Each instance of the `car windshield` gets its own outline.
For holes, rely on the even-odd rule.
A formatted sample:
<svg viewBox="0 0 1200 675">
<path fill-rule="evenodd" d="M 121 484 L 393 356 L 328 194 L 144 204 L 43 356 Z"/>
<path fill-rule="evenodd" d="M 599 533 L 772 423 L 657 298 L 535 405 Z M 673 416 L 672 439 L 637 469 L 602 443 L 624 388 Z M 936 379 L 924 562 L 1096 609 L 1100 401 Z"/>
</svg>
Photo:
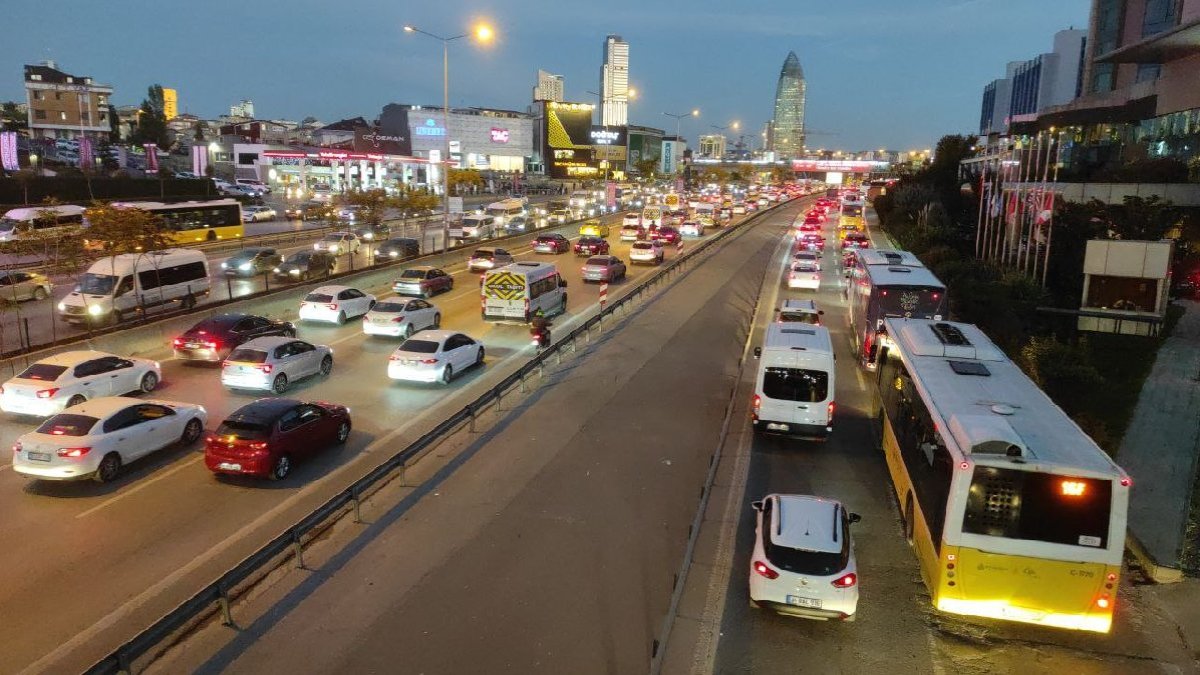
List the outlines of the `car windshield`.
<svg viewBox="0 0 1200 675">
<path fill-rule="evenodd" d="M 819 325 L 819 316 L 815 313 L 806 311 L 794 310 L 784 310 L 780 312 L 779 319 L 782 322 L 795 322 L 815 325 Z"/>
<path fill-rule="evenodd" d="M 324 241 L 335 242 L 339 242 L 343 240 L 343 235 L 337 234 L 326 235 L 323 239 Z"/>
<path fill-rule="evenodd" d="M 329 303 L 333 301 L 332 295 L 321 293 L 311 293 L 306 296 L 305 300 L 306 302 L 321 303 Z"/>
<path fill-rule="evenodd" d="M 66 413 L 60 413 L 45 420 L 37 429 L 37 433 L 64 436 L 86 436 L 99 420 L 94 417 L 85 415 Z"/>
<path fill-rule="evenodd" d="M 405 306 L 403 303 L 391 302 L 380 302 L 372 307 L 372 312 L 377 313 L 398 313 L 403 311 Z"/>
<path fill-rule="evenodd" d="M 824 401 L 828 394 L 828 372 L 793 368 L 769 367 L 765 369 L 763 384 L 763 394 L 772 399 L 811 403 Z"/>
<path fill-rule="evenodd" d="M 259 440 L 268 438 L 270 434 L 270 425 L 259 422 L 240 420 L 227 420 L 218 427 L 216 436 L 229 438 L 233 440 Z"/>
<path fill-rule="evenodd" d="M 438 350 L 439 343 L 434 341 L 418 339 L 410 339 L 401 344 L 398 350 L 402 352 L 421 353 L 434 353 Z"/>
<path fill-rule="evenodd" d="M 651 249 L 654 247 L 648 242 L 635 242 L 632 246 L 632 248 L 639 249 Z"/>
<path fill-rule="evenodd" d="M 80 278 L 79 288 L 79 292 L 88 294 L 99 295 L 106 295 L 111 293 L 117 281 L 117 277 L 112 275 L 95 274 L 90 272 L 85 274 Z"/>
<path fill-rule="evenodd" d="M 227 358 L 228 361 L 255 363 L 264 363 L 267 358 L 267 353 L 261 350 L 248 348 L 237 348 Z"/>
<path fill-rule="evenodd" d="M 473 258 L 480 259 L 489 259 L 489 260 L 494 258 L 494 252 L 489 250 L 476 250 L 472 255 Z"/>
<path fill-rule="evenodd" d="M 67 370 L 66 366 L 55 365 L 40 363 L 34 363 L 17 376 L 21 379 L 28 379 L 48 382 L 55 381 L 61 374 Z"/>
<path fill-rule="evenodd" d="M 416 279 L 423 279 L 426 274 L 426 270 L 416 269 L 405 270 L 401 275 L 401 278 Z"/>
</svg>

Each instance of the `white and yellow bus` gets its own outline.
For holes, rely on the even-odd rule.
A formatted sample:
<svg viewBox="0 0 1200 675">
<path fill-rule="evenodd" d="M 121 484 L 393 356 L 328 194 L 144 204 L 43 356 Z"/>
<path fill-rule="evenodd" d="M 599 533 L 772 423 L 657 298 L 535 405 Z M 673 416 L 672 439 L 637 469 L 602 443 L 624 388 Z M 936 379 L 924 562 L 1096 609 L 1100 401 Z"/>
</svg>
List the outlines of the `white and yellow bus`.
<svg viewBox="0 0 1200 675">
<path fill-rule="evenodd" d="M 880 350 L 876 402 L 881 408 L 883 450 L 902 512 L 905 534 L 919 558 L 921 574 L 936 608 L 946 612 L 1105 633 L 1110 631 L 1122 564 L 1131 479 L 1062 410 L 974 325 L 919 319 L 886 318 L 889 343 Z"/>
</svg>

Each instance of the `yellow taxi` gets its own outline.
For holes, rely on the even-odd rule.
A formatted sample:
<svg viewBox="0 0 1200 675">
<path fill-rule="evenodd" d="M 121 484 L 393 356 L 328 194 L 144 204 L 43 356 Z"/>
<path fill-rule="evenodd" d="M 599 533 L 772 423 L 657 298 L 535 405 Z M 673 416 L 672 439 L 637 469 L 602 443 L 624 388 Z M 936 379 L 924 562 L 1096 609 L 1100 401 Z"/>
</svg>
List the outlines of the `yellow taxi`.
<svg viewBox="0 0 1200 675">
<path fill-rule="evenodd" d="M 609 225 L 603 223 L 598 219 L 589 219 L 580 227 L 579 234 L 582 236 L 608 237 L 610 233 Z"/>
</svg>

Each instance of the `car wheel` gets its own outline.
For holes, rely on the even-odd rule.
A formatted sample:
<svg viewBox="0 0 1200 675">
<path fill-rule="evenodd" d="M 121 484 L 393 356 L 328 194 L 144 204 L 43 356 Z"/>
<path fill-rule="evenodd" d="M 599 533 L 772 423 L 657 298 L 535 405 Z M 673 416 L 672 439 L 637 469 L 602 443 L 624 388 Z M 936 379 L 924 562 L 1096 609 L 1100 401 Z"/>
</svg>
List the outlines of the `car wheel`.
<svg viewBox="0 0 1200 675">
<path fill-rule="evenodd" d="M 326 355 L 322 360 L 320 366 L 320 374 L 323 376 L 327 376 L 331 373 L 333 365 L 333 359 L 331 355 Z"/>
<path fill-rule="evenodd" d="M 121 466 L 121 460 L 119 455 L 115 452 L 111 452 L 102 458 L 94 477 L 97 482 L 104 483 L 110 482 L 116 478 L 119 473 Z"/>
<path fill-rule="evenodd" d="M 289 385 L 287 376 L 281 372 L 272 382 L 272 391 L 277 394 L 283 394 L 287 389 Z"/>
<path fill-rule="evenodd" d="M 345 311 L 340 311 L 335 322 L 339 325 L 343 325 L 347 319 Z"/>
<path fill-rule="evenodd" d="M 290 474 L 291 466 L 290 456 L 286 454 L 281 454 L 276 460 L 273 465 L 269 476 L 271 480 L 282 480 Z"/>
<path fill-rule="evenodd" d="M 203 430 L 203 423 L 197 418 L 193 418 L 187 422 L 181 436 L 181 443 L 188 446 L 198 440 Z"/>
<path fill-rule="evenodd" d="M 336 439 L 336 444 L 344 444 L 350 435 L 351 426 L 350 422 L 348 420 L 341 422 L 337 430 Z"/>
<path fill-rule="evenodd" d="M 406 325 L 402 338 L 407 339 L 411 338 L 415 331 L 414 330 L 413 325 L 410 323 Z"/>
<path fill-rule="evenodd" d="M 440 328 L 441 322 L 441 317 L 440 313 L 436 313 L 433 318 L 432 328 L 436 329 Z"/>
<path fill-rule="evenodd" d="M 87 401 L 87 397 L 77 394 L 69 398 L 65 407 L 69 407 L 81 404 Z"/>
<path fill-rule="evenodd" d="M 32 297 L 34 301 L 39 301 L 45 299 L 49 295 L 44 287 L 38 286 L 33 291 Z"/>
<path fill-rule="evenodd" d="M 485 348 L 481 345 L 478 351 L 477 356 L 475 363 L 476 366 L 482 366 L 484 362 L 485 358 Z"/>
<path fill-rule="evenodd" d="M 444 384 L 448 384 L 451 382 L 453 375 L 453 370 L 452 366 L 448 364 L 444 369 L 442 374 L 441 381 Z"/>
<path fill-rule="evenodd" d="M 152 391 L 157 387 L 159 380 L 158 375 L 153 372 L 147 372 L 141 380 L 140 386 L 141 392 L 148 393 Z"/>
</svg>

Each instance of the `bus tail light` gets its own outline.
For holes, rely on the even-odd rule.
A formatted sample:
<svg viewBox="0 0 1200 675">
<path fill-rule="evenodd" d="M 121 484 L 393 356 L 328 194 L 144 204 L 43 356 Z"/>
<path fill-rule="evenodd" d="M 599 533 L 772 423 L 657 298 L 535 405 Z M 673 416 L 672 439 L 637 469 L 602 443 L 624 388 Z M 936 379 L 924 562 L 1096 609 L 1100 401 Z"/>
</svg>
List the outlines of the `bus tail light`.
<svg viewBox="0 0 1200 675">
<path fill-rule="evenodd" d="M 752 419 L 757 421 L 759 412 L 761 405 L 761 397 L 757 394 L 753 396 L 752 403 Z"/>
<path fill-rule="evenodd" d="M 1113 601 L 1107 594 L 1102 594 L 1096 599 L 1095 604 L 1096 608 L 1107 611 L 1112 609 Z"/>
<path fill-rule="evenodd" d="M 756 573 L 765 578 L 772 580 L 778 578 L 778 572 L 768 566 L 765 562 L 759 561 L 755 561 L 753 567 Z"/>
</svg>

